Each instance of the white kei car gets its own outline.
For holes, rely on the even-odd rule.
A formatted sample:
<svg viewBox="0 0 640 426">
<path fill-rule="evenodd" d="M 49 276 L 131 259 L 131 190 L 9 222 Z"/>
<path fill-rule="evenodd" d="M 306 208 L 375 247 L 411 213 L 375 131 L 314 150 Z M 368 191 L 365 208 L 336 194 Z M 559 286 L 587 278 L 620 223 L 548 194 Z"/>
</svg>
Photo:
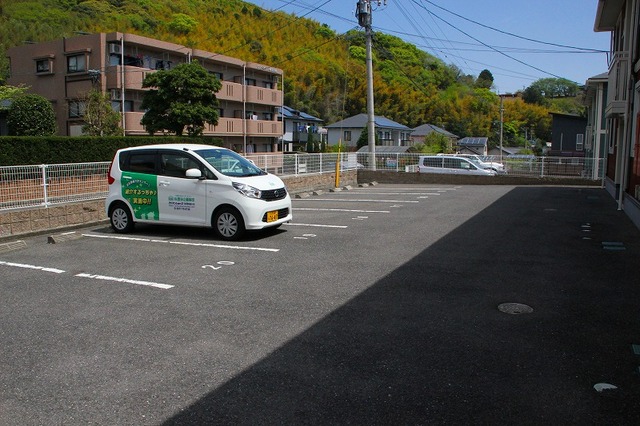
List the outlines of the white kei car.
<svg viewBox="0 0 640 426">
<path fill-rule="evenodd" d="M 206 227 L 211 226 L 219 237 L 225 240 L 234 240 L 240 238 L 246 230 L 255 230 L 277 227 L 292 220 L 291 199 L 285 186 L 280 178 L 264 171 L 245 158 L 231 150 L 215 146 L 191 144 L 160 144 L 121 149 L 116 152 L 108 173 L 109 193 L 105 202 L 105 208 L 113 230 L 119 233 L 131 232 L 136 222 Z"/>
</svg>

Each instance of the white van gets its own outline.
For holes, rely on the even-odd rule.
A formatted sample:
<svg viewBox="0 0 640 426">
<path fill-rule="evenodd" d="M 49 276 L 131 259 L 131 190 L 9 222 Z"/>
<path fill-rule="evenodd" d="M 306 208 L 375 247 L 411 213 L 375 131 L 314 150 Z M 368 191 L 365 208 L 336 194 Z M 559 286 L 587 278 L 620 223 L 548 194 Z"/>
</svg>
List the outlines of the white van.
<svg viewBox="0 0 640 426">
<path fill-rule="evenodd" d="M 120 233 L 130 232 L 136 222 L 212 227 L 221 239 L 234 240 L 240 238 L 245 230 L 256 230 L 277 227 L 292 220 L 291 199 L 285 186 L 281 179 L 264 171 L 245 158 L 228 149 L 214 146 L 191 144 L 159 144 L 121 149 L 116 152 L 108 173 L 109 193 L 105 203 L 105 208 L 113 230 Z"/>
<path fill-rule="evenodd" d="M 458 157 L 454 155 L 433 155 L 431 156 L 420 156 L 418 164 L 418 173 L 425 173 L 451 174 L 472 175 L 494 176 L 496 172 L 490 169 L 485 169 L 478 163 L 468 158 Z"/>
</svg>

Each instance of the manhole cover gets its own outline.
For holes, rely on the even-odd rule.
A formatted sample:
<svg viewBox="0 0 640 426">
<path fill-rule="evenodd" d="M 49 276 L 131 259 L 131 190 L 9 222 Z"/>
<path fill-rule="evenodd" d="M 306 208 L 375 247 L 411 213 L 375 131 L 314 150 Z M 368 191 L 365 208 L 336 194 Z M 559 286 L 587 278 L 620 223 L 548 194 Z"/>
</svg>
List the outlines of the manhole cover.
<svg viewBox="0 0 640 426">
<path fill-rule="evenodd" d="M 503 303 L 498 306 L 499 311 L 510 314 L 519 314 L 532 313 L 533 309 L 529 306 L 525 304 L 517 303 Z"/>
</svg>

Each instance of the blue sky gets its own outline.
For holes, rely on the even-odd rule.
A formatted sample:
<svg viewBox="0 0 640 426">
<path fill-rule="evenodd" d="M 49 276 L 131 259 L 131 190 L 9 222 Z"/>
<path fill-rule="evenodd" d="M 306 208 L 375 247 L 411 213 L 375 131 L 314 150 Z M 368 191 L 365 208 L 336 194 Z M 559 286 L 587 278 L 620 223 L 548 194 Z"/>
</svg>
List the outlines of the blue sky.
<svg viewBox="0 0 640 426">
<path fill-rule="evenodd" d="M 607 56 L 605 52 L 609 50 L 610 33 L 597 33 L 593 31 L 598 0 L 387 0 L 387 5 L 378 6 L 374 1 L 373 22 L 374 30 L 400 37 L 449 64 L 457 65 L 465 74 L 477 75 L 485 68 L 494 75 L 494 90 L 498 93 L 511 93 L 525 88 L 538 79 L 563 77 L 583 85 L 588 78 L 607 71 Z M 357 0 L 256 0 L 251 2 L 267 10 L 280 10 L 323 23 L 340 33 L 359 27 L 354 13 Z"/>
</svg>

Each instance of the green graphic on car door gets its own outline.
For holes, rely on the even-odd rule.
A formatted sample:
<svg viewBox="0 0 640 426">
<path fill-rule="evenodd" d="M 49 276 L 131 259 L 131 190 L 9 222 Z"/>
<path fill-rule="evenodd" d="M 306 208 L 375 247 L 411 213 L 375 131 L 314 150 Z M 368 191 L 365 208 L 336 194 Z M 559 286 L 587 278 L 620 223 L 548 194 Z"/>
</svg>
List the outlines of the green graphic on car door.
<svg viewBox="0 0 640 426">
<path fill-rule="evenodd" d="M 157 175 L 129 172 L 123 172 L 121 179 L 122 195 L 132 206 L 135 218 L 146 220 L 159 220 L 157 181 Z"/>
</svg>

